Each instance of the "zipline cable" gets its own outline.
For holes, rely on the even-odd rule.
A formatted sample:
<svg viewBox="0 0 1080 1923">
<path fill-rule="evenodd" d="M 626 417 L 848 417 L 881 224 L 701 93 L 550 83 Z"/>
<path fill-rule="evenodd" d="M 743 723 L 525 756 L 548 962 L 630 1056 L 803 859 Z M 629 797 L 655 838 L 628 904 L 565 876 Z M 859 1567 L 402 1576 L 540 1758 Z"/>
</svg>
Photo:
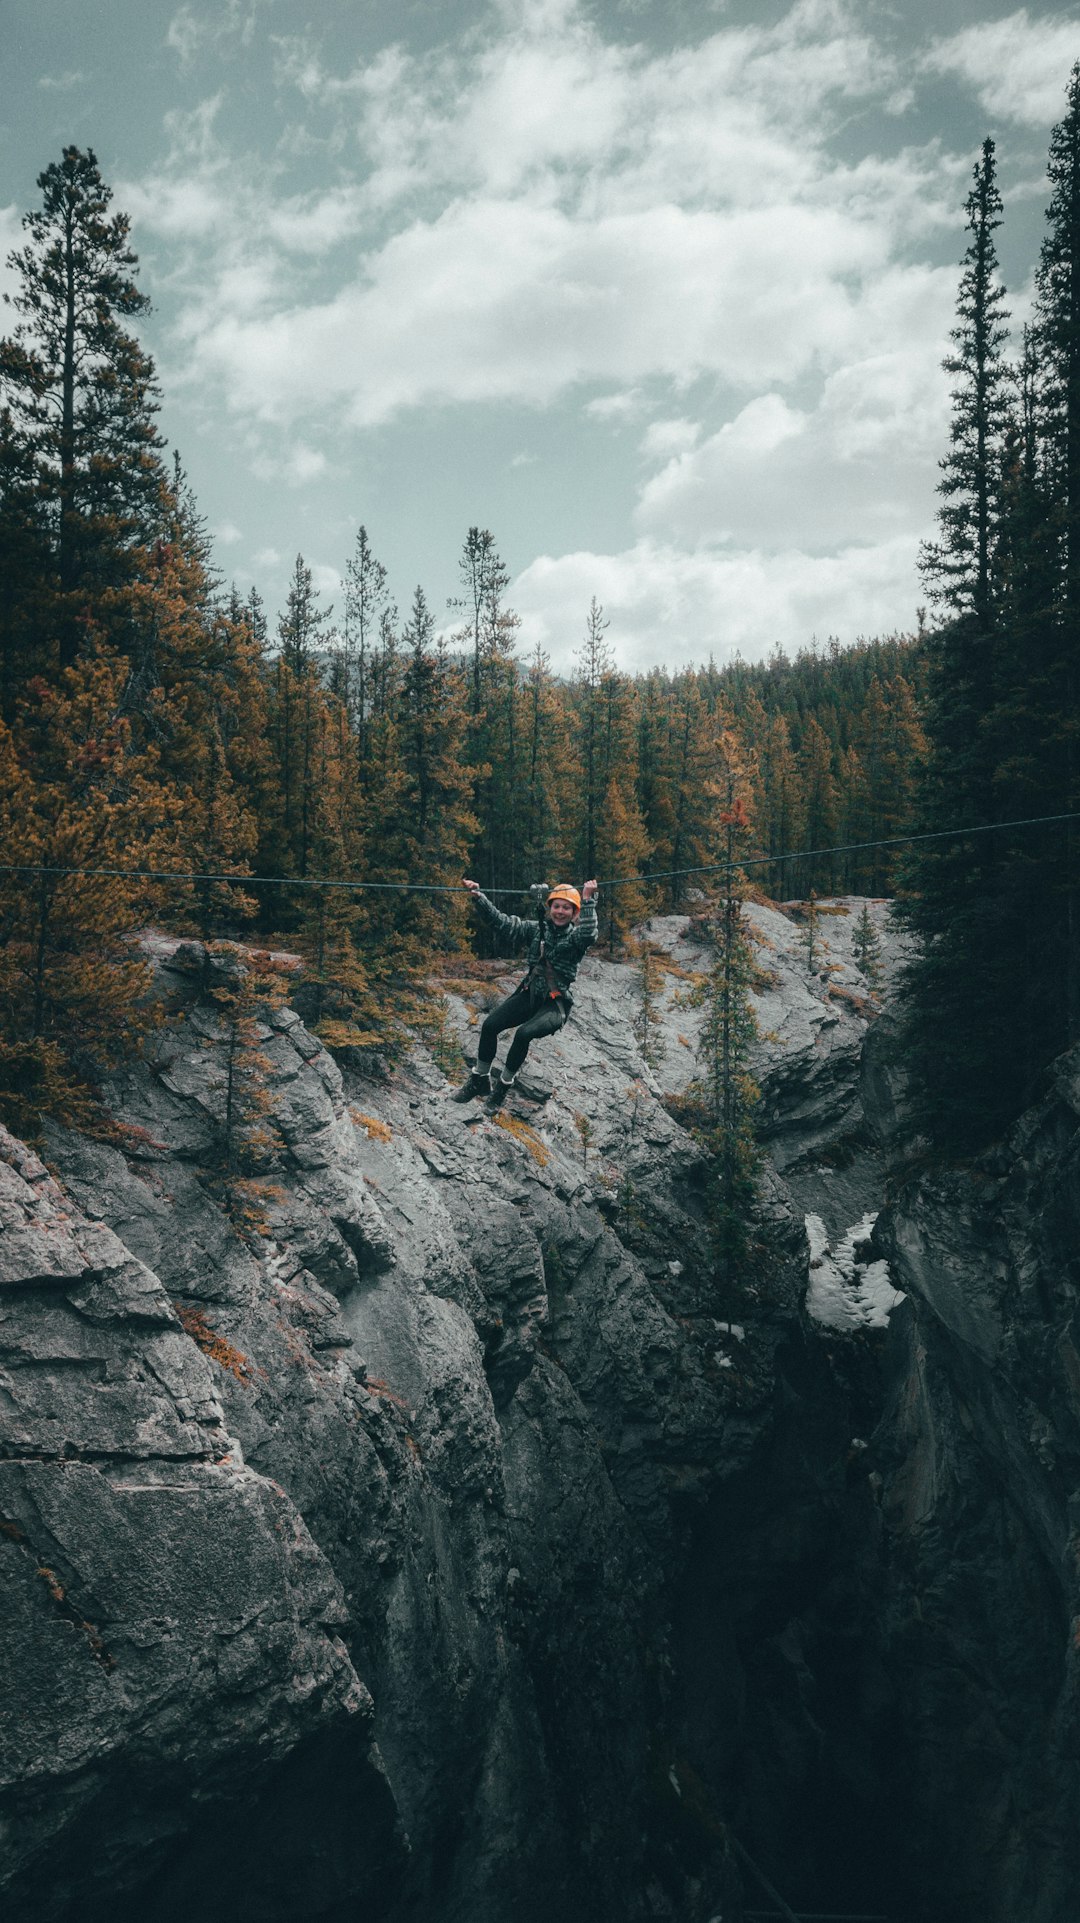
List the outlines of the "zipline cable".
<svg viewBox="0 0 1080 1923">
<path fill-rule="evenodd" d="M 427 884 L 320 877 L 264 876 L 241 873 L 109 867 L 82 867 L 35 863 L 0 863 L 0 874 L 51 876 L 59 878 L 111 878 L 160 882 L 213 883 L 251 887 L 324 888 L 353 893 L 375 891 L 401 893 L 460 894 L 461 884 Z M 816 848 L 750 856 L 721 863 L 653 872 L 603 881 L 600 886 L 607 889 L 685 877 L 729 873 L 749 867 L 819 859 L 829 856 L 948 840 L 962 840 L 972 835 L 1080 821 L 1080 812 L 1066 812 Z M 525 887 L 497 888 L 482 891 L 490 895 L 519 896 L 527 892 Z"/>
<path fill-rule="evenodd" d="M 828 855 L 895 847 L 945 839 L 960 840 L 970 835 L 1063 822 L 1080 822 L 1080 814 L 1072 812 L 964 827 L 821 848 L 745 857 L 713 866 L 684 868 L 670 871 L 660 871 L 633 877 L 612 879 L 600 885 L 607 888 L 692 875 L 726 872 L 745 867 L 823 858 Z"/>
</svg>

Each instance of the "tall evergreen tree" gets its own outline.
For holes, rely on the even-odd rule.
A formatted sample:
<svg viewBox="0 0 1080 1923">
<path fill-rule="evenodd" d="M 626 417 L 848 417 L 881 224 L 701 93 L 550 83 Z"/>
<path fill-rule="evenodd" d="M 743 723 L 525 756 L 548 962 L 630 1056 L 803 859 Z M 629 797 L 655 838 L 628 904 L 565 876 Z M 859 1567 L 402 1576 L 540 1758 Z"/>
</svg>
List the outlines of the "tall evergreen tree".
<svg viewBox="0 0 1080 1923">
<path fill-rule="evenodd" d="M 1002 203 L 997 185 L 994 142 L 986 138 L 965 209 L 971 240 L 963 263 L 956 324 L 951 336 L 955 351 L 944 359 L 944 369 L 956 379 L 950 449 L 942 464 L 940 524 L 941 539 L 925 548 L 922 569 L 937 598 L 956 617 L 973 617 L 973 633 L 985 636 L 993 624 L 994 580 L 994 543 L 999 510 L 1000 455 L 1007 407 L 1008 371 L 1003 355 L 1008 332 L 1004 290 L 999 281 L 994 235 L 1001 225 Z"/>
<path fill-rule="evenodd" d="M 483 711 L 485 670 L 500 646 L 500 617 L 504 595 L 511 578 L 499 554 L 492 531 L 473 526 L 468 530 L 459 561 L 459 572 L 462 594 L 449 600 L 449 608 L 463 617 L 462 637 L 469 659 L 470 711 L 475 724 Z"/>
<path fill-rule="evenodd" d="M 8 258 L 20 281 L 12 301 L 20 317 L 12 334 L 0 341 L 0 402 L 5 414 L 5 465 L 0 492 L 32 503 L 50 561 L 49 593 L 39 611 L 59 638 L 61 666 L 73 661 L 86 630 L 88 599 L 95 590 L 117 586 L 130 573 L 139 546 L 147 546 L 156 528 L 164 478 L 154 418 L 158 405 L 154 366 L 126 325 L 150 305 L 131 276 L 138 259 L 129 246 L 129 217 L 108 211 L 112 193 L 102 179 L 95 156 L 71 146 L 38 177 L 43 205 L 23 218 L 27 244 Z M 28 465 L 32 480 L 29 498 L 24 488 Z"/>
<path fill-rule="evenodd" d="M 1040 418 L 1044 465 L 1053 512 L 1045 532 L 1054 539 L 1059 572 L 1054 605 L 1038 624 L 1045 645 L 1040 649 L 1042 729 L 1045 777 L 1041 794 L 1047 812 L 1073 812 L 1080 806 L 1080 61 L 1073 68 L 1067 91 L 1067 113 L 1053 131 L 1047 165 L 1052 191 L 1037 278 L 1036 328 L 1042 377 Z M 1065 858 L 1053 896 L 1058 926 L 1054 947 L 1065 981 L 1065 1040 L 1080 1040 L 1080 879 L 1077 875 L 1078 836 L 1071 823 L 1065 835 Z"/>
<path fill-rule="evenodd" d="M 955 376 L 951 448 L 943 463 L 941 540 L 926 553 L 926 578 L 947 619 L 931 642 L 932 676 L 928 730 L 930 749 L 921 797 L 921 830 L 951 833 L 993 821 L 1000 806 L 992 725 L 1000 651 L 1000 489 L 1006 421 L 1005 319 L 993 236 L 1001 221 L 992 141 L 986 140 L 967 204 L 969 243 L 960 284 L 954 354 L 944 364 Z M 1016 1102 L 1019 1064 L 1001 1061 L 1001 1043 L 1007 1038 L 1011 970 L 1002 878 L 1007 853 L 994 835 L 956 836 L 920 847 L 907 862 L 905 912 L 920 946 L 907 976 L 910 1047 L 926 1125 L 941 1143 L 959 1147 L 993 1131 Z"/>
<path fill-rule="evenodd" d="M 282 870 L 302 876 L 307 876 L 314 819 L 315 748 L 321 698 L 320 665 L 333 640 L 327 628 L 333 609 L 321 607 L 310 568 L 297 556 L 285 606 L 278 623 L 279 650 L 271 715 L 278 760 L 284 845 L 281 856 Z"/>
<path fill-rule="evenodd" d="M 381 616 L 388 599 L 387 571 L 373 553 L 365 527 L 361 525 L 357 534 L 354 550 L 346 565 L 343 643 L 344 686 L 340 689 L 355 739 L 362 783 L 366 786 L 369 778 L 369 734 L 373 700 L 371 683 L 373 656 L 377 646 Z"/>
<path fill-rule="evenodd" d="M 751 1053 L 758 1031 L 750 997 L 754 969 L 753 956 L 743 915 L 746 881 L 738 862 L 750 843 L 752 828 L 748 807 L 751 783 L 741 744 L 732 730 L 725 730 L 720 737 L 714 785 L 721 855 L 725 866 L 719 911 L 715 921 L 713 962 L 704 989 L 705 1018 L 698 1050 L 707 1118 L 704 1139 L 712 1158 L 709 1204 L 715 1254 L 721 1280 L 731 1280 L 745 1267 L 750 1245 L 750 1227 L 760 1158 L 755 1139 L 753 1116 L 761 1093 L 752 1074 Z"/>
<path fill-rule="evenodd" d="M 671 841 L 663 860 L 655 859 L 657 868 L 673 870 L 667 888 L 669 907 L 675 911 L 696 879 L 680 871 L 709 864 L 715 829 L 715 770 L 722 760 L 722 740 L 732 717 L 724 697 L 705 698 L 699 678 L 690 673 L 683 680 L 675 706 L 670 742 L 670 790 L 672 798 Z"/>
<path fill-rule="evenodd" d="M 588 877 L 596 873 L 599 819 L 604 787 L 604 680 L 613 670 L 612 656 L 605 636 L 609 622 L 594 595 L 590 604 L 574 687 L 577 728 L 577 759 L 579 766 L 575 850 L 579 871 Z"/>
<path fill-rule="evenodd" d="M 0 723 L 0 1111 L 15 1129 L 35 1131 L 42 1113 L 85 1122 L 93 1116 L 92 1090 L 108 1066 L 134 1045 L 150 1016 L 142 1001 L 148 972 L 125 938 L 148 909 L 170 904 L 159 888 L 123 875 L 62 873 L 66 869 L 114 869 L 175 865 L 175 810 L 169 790 L 159 781 L 154 750 L 132 751 L 130 724 L 119 715 L 124 663 L 105 654 L 85 657 L 54 688 L 37 679 L 21 705 L 12 728 Z M 2 872 L 13 864 L 36 864 L 37 871 Z"/>
<path fill-rule="evenodd" d="M 672 690 L 662 670 L 654 669 L 648 673 L 637 691 L 636 787 L 639 810 L 652 853 L 653 866 L 661 870 L 672 866 L 669 857 L 675 833 L 676 821 L 670 749 Z"/>
<path fill-rule="evenodd" d="M 811 714 L 806 721 L 799 757 L 803 799 L 803 824 L 807 848 L 822 850 L 835 846 L 837 841 L 838 797 L 833 767 L 833 754 L 828 737 L 816 714 Z M 835 858 L 822 855 L 815 864 L 789 864 L 788 872 L 793 875 L 797 869 L 803 869 L 802 887 L 808 890 L 811 872 L 823 873 L 827 891 L 832 892 L 835 886 Z"/>
<path fill-rule="evenodd" d="M 177 866 L 199 873 L 245 870 L 254 859 L 258 843 L 258 805 L 262 796 L 248 789 L 261 767 L 265 733 L 265 689 L 260 656 L 246 624 L 209 599 L 209 586 L 199 551 L 187 547 L 180 513 L 167 527 L 174 538 L 156 543 L 142 578 L 128 588 L 130 653 L 118 710 L 130 723 L 131 746 L 153 748 L 158 781 L 173 797 Z M 254 912 L 254 898 L 229 885 L 199 880 L 188 894 L 174 891 L 174 913 L 193 906 L 200 931 L 205 936 L 238 923 Z"/>
<path fill-rule="evenodd" d="M 623 886 L 605 889 L 600 902 L 600 928 L 602 937 L 612 950 L 624 941 L 632 927 L 646 913 L 646 896 L 644 888 L 633 880 L 646 866 L 649 850 L 648 839 L 632 787 L 612 771 L 603 796 L 597 845 L 598 869 L 608 878 L 621 880 Z"/>
<path fill-rule="evenodd" d="M 470 865 L 488 887 L 516 886 L 522 879 L 519 869 L 524 821 L 524 800 L 521 785 L 522 722 L 519 673 L 514 651 L 520 619 L 504 602 L 510 576 L 489 529 L 469 528 L 458 563 L 463 594 L 450 600 L 447 606 L 464 617 L 454 639 L 464 658 L 468 682 L 469 729 L 464 753 L 474 771 L 473 806 L 479 825 L 478 841 L 470 854 Z"/>
<path fill-rule="evenodd" d="M 467 725 L 465 694 L 460 671 L 435 637 L 434 620 L 422 589 L 417 587 L 402 641 L 405 658 L 398 698 L 398 732 L 401 772 L 397 818 L 389 839 L 391 853 L 403 880 L 452 889 L 459 881 L 477 824 L 470 808 L 472 779 L 462 754 Z M 396 910 L 397 924 L 408 948 L 422 952 L 450 947 L 462 938 L 466 925 L 463 903 L 455 897 L 413 894 L 403 898 Z"/>
<path fill-rule="evenodd" d="M 535 879 L 554 878 L 560 865 L 563 843 L 561 820 L 564 771 L 561 764 L 562 727 L 559 705 L 547 655 L 538 642 L 527 669 L 524 688 L 521 760 L 521 781 L 523 789 L 523 852 L 525 873 Z"/>
</svg>

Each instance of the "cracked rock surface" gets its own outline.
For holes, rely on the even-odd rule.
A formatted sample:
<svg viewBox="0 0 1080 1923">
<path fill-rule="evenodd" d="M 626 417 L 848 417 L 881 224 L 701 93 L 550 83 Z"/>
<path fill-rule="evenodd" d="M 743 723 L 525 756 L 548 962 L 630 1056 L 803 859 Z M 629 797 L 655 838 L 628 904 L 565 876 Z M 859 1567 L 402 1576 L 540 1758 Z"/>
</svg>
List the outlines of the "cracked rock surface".
<svg viewBox="0 0 1080 1923">
<path fill-rule="evenodd" d="M 1078 1911 L 1080 1767 L 1080 1235 L 1080 1049 L 1062 1056 L 1048 1076 L 1045 1094 L 1003 1143 L 966 1166 L 928 1169 L 905 1119 L 903 1079 L 874 1059 L 888 1042 L 884 1029 L 867 1067 L 876 1118 L 889 1153 L 894 1194 L 875 1231 L 908 1300 L 891 1327 L 887 1404 L 868 1454 L 878 1490 L 884 1587 L 875 1631 L 884 1663 L 905 1679 L 896 1788 L 910 1811 L 909 1885 L 934 1890 L 934 1922 L 1069 1923 Z"/>
<path fill-rule="evenodd" d="M 0 1129 L 0 1412 L 0 1570 L 5 1628 L 2 1704 L 6 1915 L 88 1915 L 165 1876 L 182 1848 L 187 1880 L 213 1857 L 215 1839 L 198 1806 L 214 1797 L 239 1828 L 266 1772 L 310 1742 L 346 1743 L 356 1794 L 369 1806 L 385 1853 L 395 1849 L 393 1809 L 371 1737 L 372 1704 L 339 1636 L 346 1615 L 340 1583 L 284 1491 L 249 1467 L 221 1407 L 219 1372 L 189 1338 L 161 1282 L 102 1220 L 90 1221 L 34 1155 Z M 295 1867 L 270 1853 L 254 1881 L 295 1883 Z M 286 1914 L 267 1888 L 262 1915 Z"/>
<path fill-rule="evenodd" d="M 804 1313 L 809 1209 L 838 1237 L 879 1202 L 880 1149 L 864 1133 L 857 1069 L 873 1006 L 850 953 L 857 904 L 838 904 L 811 967 L 799 925 L 775 909 L 755 908 L 767 1164 L 761 1205 L 775 1253 L 767 1275 L 719 1283 L 704 1206 L 706 1164 L 677 1107 L 692 1077 L 708 939 L 687 917 L 658 918 L 644 931 L 664 958 L 659 1014 L 643 1054 L 635 967 L 590 960 L 570 1025 L 535 1053 L 498 1122 L 449 1101 L 452 1083 L 422 1047 L 390 1076 L 335 1062 L 291 1008 L 262 1008 L 247 1039 L 265 1094 L 255 1173 L 230 1174 L 230 1028 L 212 992 L 218 961 L 198 944 L 147 939 L 168 1017 L 143 1062 L 109 1089 L 114 1141 L 53 1129 L 46 1150 L 56 1176 L 10 1139 L 0 1160 L 1 1574 L 23 1654 L 7 1676 L 17 1737 L 0 1804 L 9 1916 L 95 1923 L 108 1916 L 246 1915 L 292 1923 L 385 1916 L 414 1923 L 625 1923 L 738 1915 L 738 1885 L 714 1799 L 753 1836 L 755 1779 L 778 1819 L 849 1734 L 799 1691 L 824 1637 L 823 1567 L 870 1502 L 865 1472 L 847 1507 L 853 1391 Z M 500 981 L 443 983 L 465 1052 Z M 798 1756 L 794 1782 L 781 1790 L 783 1755 Z"/>
</svg>

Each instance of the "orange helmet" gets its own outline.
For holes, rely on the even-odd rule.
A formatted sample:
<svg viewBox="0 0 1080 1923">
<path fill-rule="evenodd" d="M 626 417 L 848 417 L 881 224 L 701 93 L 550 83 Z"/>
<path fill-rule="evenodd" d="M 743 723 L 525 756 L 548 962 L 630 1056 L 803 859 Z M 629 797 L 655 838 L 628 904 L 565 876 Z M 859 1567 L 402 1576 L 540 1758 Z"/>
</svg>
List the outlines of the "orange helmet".
<svg viewBox="0 0 1080 1923">
<path fill-rule="evenodd" d="M 577 889 L 568 884 L 558 884 L 549 892 L 548 903 L 559 899 L 567 901 L 571 904 L 576 912 L 580 912 L 581 904 L 581 897 Z"/>
</svg>

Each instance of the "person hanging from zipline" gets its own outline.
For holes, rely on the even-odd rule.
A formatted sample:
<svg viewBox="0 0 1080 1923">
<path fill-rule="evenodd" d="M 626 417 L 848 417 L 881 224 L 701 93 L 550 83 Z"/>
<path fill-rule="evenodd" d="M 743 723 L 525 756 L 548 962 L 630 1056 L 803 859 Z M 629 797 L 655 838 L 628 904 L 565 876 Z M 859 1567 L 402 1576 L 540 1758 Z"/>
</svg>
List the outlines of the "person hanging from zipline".
<svg viewBox="0 0 1080 1923">
<path fill-rule="evenodd" d="M 471 894 L 479 914 L 503 942 L 515 948 L 528 947 L 526 975 L 511 994 L 489 1012 L 481 1027 L 476 1064 L 467 1081 L 451 1098 L 463 1104 L 486 1094 L 488 1112 L 496 1112 L 514 1083 L 533 1041 L 556 1032 L 567 1022 L 573 1003 L 571 987 L 584 954 L 597 938 L 596 879 L 585 882 L 581 891 L 562 882 L 545 895 L 541 889 L 536 920 L 503 913 L 484 895 L 475 881 L 466 878 L 462 884 Z M 492 1073 L 500 1034 L 510 1028 L 516 1029 L 503 1070 Z"/>
</svg>

